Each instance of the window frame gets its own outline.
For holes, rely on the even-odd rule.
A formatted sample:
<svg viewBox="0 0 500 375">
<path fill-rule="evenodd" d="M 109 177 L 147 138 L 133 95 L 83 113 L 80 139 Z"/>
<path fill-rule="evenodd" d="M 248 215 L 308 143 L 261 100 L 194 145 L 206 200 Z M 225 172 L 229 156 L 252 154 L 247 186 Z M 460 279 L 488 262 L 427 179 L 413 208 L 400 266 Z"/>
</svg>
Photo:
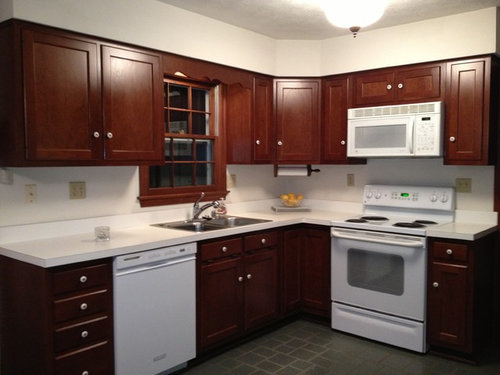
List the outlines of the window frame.
<svg viewBox="0 0 500 375">
<path fill-rule="evenodd" d="M 164 139 L 204 139 L 213 140 L 213 183 L 209 185 L 197 185 L 165 187 L 150 187 L 150 168 L 154 165 L 139 166 L 139 183 L 140 191 L 138 197 L 141 207 L 145 207 L 192 202 L 199 198 L 203 191 L 205 195 L 204 200 L 214 200 L 226 196 L 226 165 L 224 152 L 223 121 L 223 112 L 222 87 L 216 83 L 194 80 L 188 78 L 172 77 L 165 76 L 163 80 L 164 86 L 164 94 L 168 99 L 168 84 L 188 86 L 191 94 L 193 88 L 209 90 L 209 108 L 207 112 L 209 116 L 209 135 L 201 135 L 190 133 L 166 133 L 167 118 L 163 120 L 164 131 Z M 170 110 L 179 110 L 175 107 L 169 107 L 169 103 L 164 101 L 163 106 L 163 117 Z M 200 113 L 196 110 L 193 110 L 191 97 L 189 93 L 189 102 L 187 112 L 191 113 Z M 172 166 L 183 163 L 171 160 Z M 194 156 L 193 165 L 197 164 Z M 164 162 L 161 166 L 168 164 Z"/>
</svg>

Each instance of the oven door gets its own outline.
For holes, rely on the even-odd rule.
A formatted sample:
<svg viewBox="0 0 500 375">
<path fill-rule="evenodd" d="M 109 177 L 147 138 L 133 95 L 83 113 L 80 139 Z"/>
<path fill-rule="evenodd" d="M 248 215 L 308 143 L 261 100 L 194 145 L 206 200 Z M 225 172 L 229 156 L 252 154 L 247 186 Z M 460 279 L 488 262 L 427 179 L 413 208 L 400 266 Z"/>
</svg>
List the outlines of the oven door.
<svg viewBox="0 0 500 375">
<path fill-rule="evenodd" d="M 332 250 L 331 263 L 332 301 L 344 304 L 423 322 L 425 315 L 426 255 L 426 239 L 422 237 L 336 228 L 332 228 Z"/>
</svg>

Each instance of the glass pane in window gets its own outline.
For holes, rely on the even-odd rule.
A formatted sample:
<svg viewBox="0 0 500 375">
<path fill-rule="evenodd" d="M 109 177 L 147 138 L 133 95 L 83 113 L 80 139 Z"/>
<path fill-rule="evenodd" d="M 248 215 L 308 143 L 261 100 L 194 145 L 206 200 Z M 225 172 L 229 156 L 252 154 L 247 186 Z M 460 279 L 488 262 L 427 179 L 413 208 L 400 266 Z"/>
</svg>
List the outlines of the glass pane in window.
<svg viewBox="0 0 500 375">
<path fill-rule="evenodd" d="M 165 131 L 168 133 L 181 134 L 185 134 L 189 133 L 188 123 L 189 119 L 189 112 L 184 112 L 171 110 L 168 111 L 170 116 L 169 121 L 169 128 Z"/>
<path fill-rule="evenodd" d="M 181 85 L 173 84 L 169 84 L 169 88 L 168 92 L 169 98 L 169 107 L 188 109 L 188 99 L 189 87 Z"/>
<path fill-rule="evenodd" d="M 196 160 L 199 161 L 213 161 L 213 140 L 197 140 L 195 141 L 196 149 Z"/>
<path fill-rule="evenodd" d="M 168 105 L 168 98 L 167 94 L 168 90 L 168 85 L 165 81 L 163 84 L 164 88 L 163 89 L 164 107 L 167 107 Z"/>
<path fill-rule="evenodd" d="M 190 161 L 194 160 L 193 151 L 193 139 L 173 139 L 173 159 L 176 161 Z"/>
<path fill-rule="evenodd" d="M 150 182 L 149 184 L 150 188 L 172 187 L 171 172 L 172 164 L 168 164 L 164 166 L 151 166 L 149 172 Z"/>
<path fill-rule="evenodd" d="M 196 185 L 212 185 L 214 180 L 213 179 L 213 172 L 214 168 L 212 163 L 207 164 L 203 163 L 204 164 L 197 164 L 196 167 Z"/>
<path fill-rule="evenodd" d="M 172 143 L 171 138 L 165 138 L 164 142 L 165 144 L 165 159 L 166 161 L 170 161 L 171 159 L 171 145 Z"/>
<path fill-rule="evenodd" d="M 193 172 L 194 164 L 190 163 L 183 163 L 181 164 L 174 164 L 174 186 L 190 186 L 194 185 L 193 176 Z"/>
<path fill-rule="evenodd" d="M 193 134 L 205 135 L 209 135 L 209 116 L 210 115 L 206 114 L 193 113 L 192 116 L 193 125 L 193 129 L 192 130 Z"/>
<path fill-rule="evenodd" d="M 207 90 L 197 88 L 193 88 L 192 91 L 192 109 L 195 110 L 208 112 L 209 110 L 209 91 Z"/>
</svg>

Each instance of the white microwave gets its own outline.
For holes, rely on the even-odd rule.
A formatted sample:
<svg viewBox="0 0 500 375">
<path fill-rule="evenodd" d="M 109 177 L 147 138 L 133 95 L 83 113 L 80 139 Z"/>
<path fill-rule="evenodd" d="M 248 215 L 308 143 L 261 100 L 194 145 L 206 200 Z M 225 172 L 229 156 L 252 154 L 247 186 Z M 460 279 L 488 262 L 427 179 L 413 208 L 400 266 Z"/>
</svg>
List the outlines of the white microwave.
<svg viewBox="0 0 500 375">
<path fill-rule="evenodd" d="M 347 157 L 438 157 L 442 155 L 443 123 L 443 102 L 428 102 L 415 104 L 358 108 L 348 109 L 347 138 Z"/>
</svg>

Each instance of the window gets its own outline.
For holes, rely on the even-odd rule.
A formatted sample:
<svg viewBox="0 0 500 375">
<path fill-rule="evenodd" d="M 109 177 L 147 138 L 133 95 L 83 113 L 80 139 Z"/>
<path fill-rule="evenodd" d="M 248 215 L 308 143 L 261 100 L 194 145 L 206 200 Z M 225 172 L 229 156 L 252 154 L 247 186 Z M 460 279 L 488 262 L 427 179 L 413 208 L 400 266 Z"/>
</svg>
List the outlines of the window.
<svg viewBox="0 0 500 375">
<path fill-rule="evenodd" d="M 186 81 L 164 79 L 165 164 L 158 166 L 140 166 L 140 198 L 141 206 L 148 206 L 177 203 L 192 202 L 198 198 L 202 191 L 206 193 L 206 199 L 217 199 L 226 194 L 225 185 L 225 165 L 222 155 L 222 141 L 219 137 L 219 87 Z"/>
</svg>

